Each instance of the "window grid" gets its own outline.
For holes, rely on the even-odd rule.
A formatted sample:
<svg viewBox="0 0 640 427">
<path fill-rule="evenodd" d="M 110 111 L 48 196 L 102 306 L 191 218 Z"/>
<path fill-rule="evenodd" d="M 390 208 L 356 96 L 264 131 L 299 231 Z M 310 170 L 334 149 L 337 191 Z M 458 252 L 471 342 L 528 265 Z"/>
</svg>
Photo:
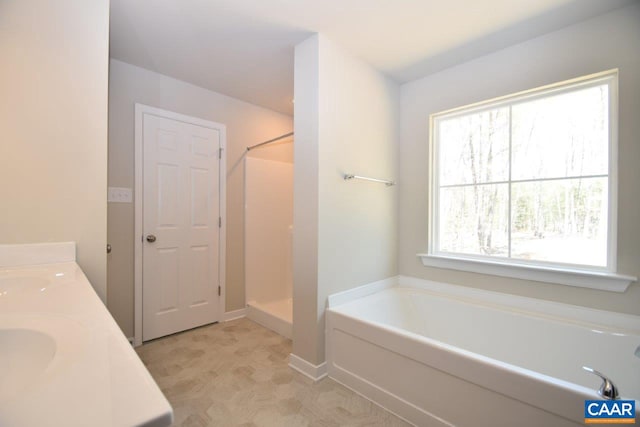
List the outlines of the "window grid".
<svg viewBox="0 0 640 427">
<path fill-rule="evenodd" d="M 518 183 L 543 182 L 554 181 L 558 181 L 576 179 L 603 178 L 607 178 L 609 174 L 596 174 L 594 175 L 575 175 L 563 177 L 538 178 L 515 180 L 496 181 L 477 183 L 455 184 L 443 185 L 439 186 L 440 189 L 447 188 L 453 188 L 470 187 L 488 185 Z"/>
<path fill-rule="evenodd" d="M 509 152 L 508 177 L 508 237 L 507 235 L 508 243 L 508 251 L 507 256 L 510 260 L 512 257 L 512 190 L 512 161 L 513 163 L 512 154 L 512 135 L 513 131 L 512 110 L 512 105 L 509 105 L 509 111 L 508 115 L 509 119 L 509 139 L 508 148 Z"/>
<path fill-rule="evenodd" d="M 611 174 L 615 172 L 611 167 L 614 161 L 611 157 L 615 150 L 613 114 L 616 110 L 612 98 L 615 94 L 615 72 L 606 72 L 596 76 L 588 76 L 577 81 L 560 83 L 551 88 L 547 87 L 533 90 L 524 95 L 517 94 L 505 97 L 506 100 L 484 102 L 474 106 L 464 107 L 432 116 L 431 123 L 435 126 L 432 140 L 435 135 L 436 142 L 432 144 L 432 158 L 434 163 L 432 167 L 432 186 L 434 190 L 431 204 L 430 243 L 431 253 L 461 255 L 470 259 L 494 261 L 500 259 L 517 264 L 525 264 L 557 266 L 575 266 L 575 264 L 543 260 L 530 260 L 512 257 L 512 235 L 513 221 L 512 202 L 513 184 L 534 182 L 557 181 L 566 181 L 574 179 L 606 178 L 607 199 L 602 201 L 607 205 L 607 248 L 606 267 L 602 268 L 594 265 L 581 265 L 592 270 L 615 270 L 615 258 L 612 263 L 611 248 L 615 243 L 614 227 L 615 221 L 614 191 Z M 607 84 L 608 90 L 608 142 L 609 162 L 606 174 L 576 175 L 557 177 L 537 178 L 513 180 L 513 123 L 512 110 L 514 105 L 583 89 Z M 442 164 L 441 151 L 438 145 L 440 138 L 440 123 L 441 119 L 467 115 L 508 106 L 508 180 L 477 183 L 439 185 L 439 174 Z M 466 254 L 462 252 L 449 252 L 440 250 L 440 225 L 439 214 L 434 218 L 432 214 L 441 210 L 441 189 L 450 188 L 474 187 L 507 183 L 507 216 L 507 239 L 508 247 L 506 256 L 493 256 L 482 254 Z"/>
</svg>

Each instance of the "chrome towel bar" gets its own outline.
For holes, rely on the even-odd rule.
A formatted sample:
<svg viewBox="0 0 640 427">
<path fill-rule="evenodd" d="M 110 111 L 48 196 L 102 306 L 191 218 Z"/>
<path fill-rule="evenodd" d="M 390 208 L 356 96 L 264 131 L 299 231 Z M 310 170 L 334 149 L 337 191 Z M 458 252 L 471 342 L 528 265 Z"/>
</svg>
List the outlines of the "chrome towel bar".
<svg viewBox="0 0 640 427">
<path fill-rule="evenodd" d="M 387 186 L 394 186 L 395 182 L 393 181 L 374 178 L 361 176 L 350 174 L 345 174 L 344 177 L 344 181 L 348 180 L 357 179 L 369 181 L 374 182 L 384 183 Z"/>
</svg>

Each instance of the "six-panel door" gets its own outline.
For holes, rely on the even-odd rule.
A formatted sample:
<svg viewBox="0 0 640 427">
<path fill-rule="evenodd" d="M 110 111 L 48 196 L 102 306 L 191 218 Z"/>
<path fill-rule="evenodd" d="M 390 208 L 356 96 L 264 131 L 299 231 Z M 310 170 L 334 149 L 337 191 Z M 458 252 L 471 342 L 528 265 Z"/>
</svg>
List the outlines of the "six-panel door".
<svg viewBox="0 0 640 427">
<path fill-rule="evenodd" d="M 219 268 L 219 218 L 220 214 L 219 165 L 220 134 L 218 130 L 144 113 L 143 118 L 143 233 L 143 341 L 149 340 L 219 320 L 218 304 Z"/>
</svg>

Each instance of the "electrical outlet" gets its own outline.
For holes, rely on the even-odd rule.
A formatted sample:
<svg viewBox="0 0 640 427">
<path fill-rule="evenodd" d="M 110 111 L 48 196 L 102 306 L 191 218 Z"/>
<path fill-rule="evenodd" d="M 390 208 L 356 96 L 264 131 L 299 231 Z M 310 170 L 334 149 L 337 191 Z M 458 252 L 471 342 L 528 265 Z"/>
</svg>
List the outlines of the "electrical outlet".
<svg viewBox="0 0 640 427">
<path fill-rule="evenodd" d="M 108 187 L 108 202 L 121 203 L 132 203 L 132 189 L 128 188 L 112 187 Z"/>
</svg>

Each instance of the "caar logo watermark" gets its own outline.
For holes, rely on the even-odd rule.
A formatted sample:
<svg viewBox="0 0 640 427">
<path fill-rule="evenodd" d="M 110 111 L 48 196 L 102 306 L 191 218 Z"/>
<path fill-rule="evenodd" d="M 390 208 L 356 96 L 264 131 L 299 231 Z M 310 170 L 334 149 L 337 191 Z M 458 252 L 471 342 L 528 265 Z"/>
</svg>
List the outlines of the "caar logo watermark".
<svg viewBox="0 0 640 427">
<path fill-rule="evenodd" d="M 585 400 L 584 415 L 584 422 L 588 424 L 635 424 L 635 400 Z"/>
</svg>

